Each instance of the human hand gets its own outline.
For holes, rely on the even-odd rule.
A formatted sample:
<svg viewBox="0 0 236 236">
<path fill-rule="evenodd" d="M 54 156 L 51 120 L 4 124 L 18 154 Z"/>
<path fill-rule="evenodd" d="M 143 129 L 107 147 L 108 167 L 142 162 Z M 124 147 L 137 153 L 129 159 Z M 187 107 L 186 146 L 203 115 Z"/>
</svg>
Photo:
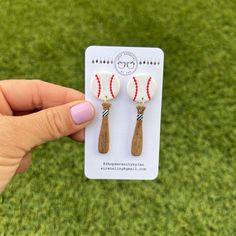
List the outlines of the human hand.
<svg viewBox="0 0 236 236">
<path fill-rule="evenodd" d="M 43 143 L 63 137 L 68 136 L 77 141 L 84 141 L 84 129 L 91 121 L 94 117 L 95 112 L 93 106 L 89 103 L 84 101 L 84 95 L 78 91 L 73 89 L 60 86 L 37 80 L 5 80 L 0 82 L 0 193 L 2 192 L 15 174 L 20 173 L 28 169 L 31 163 L 31 152 L 33 148 Z"/>
</svg>

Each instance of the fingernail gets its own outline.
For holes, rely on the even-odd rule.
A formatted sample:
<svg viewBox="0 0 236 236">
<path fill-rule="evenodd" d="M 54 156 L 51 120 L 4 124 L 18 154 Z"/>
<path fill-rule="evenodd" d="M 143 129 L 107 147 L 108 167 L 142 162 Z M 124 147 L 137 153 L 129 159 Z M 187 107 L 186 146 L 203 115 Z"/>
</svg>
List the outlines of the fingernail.
<svg viewBox="0 0 236 236">
<path fill-rule="evenodd" d="M 76 125 L 81 124 L 90 121 L 94 116 L 94 111 L 93 106 L 88 102 L 84 102 L 86 103 L 81 103 L 76 105 L 72 107 L 71 107 L 70 111 L 72 119 Z"/>
</svg>

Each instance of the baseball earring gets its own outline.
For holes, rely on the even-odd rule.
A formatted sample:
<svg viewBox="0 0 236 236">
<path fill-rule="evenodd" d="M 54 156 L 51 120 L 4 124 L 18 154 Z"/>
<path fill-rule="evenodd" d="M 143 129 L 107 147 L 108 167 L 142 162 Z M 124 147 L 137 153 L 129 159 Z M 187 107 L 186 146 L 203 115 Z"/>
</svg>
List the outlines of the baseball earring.
<svg viewBox="0 0 236 236">
<path fill-rule="evenodd" d="M 138 103 L 136 107 L 137 111 L 137 117 L 136 124 L 133 136 L 132 143 L 131 152 L 133 156 L 140 156 L 142 152 L 143 144 L 143 130 L 142 126 L 144 113 L 145 109 L 145 102 L 150 101 L 155 94 L 156 92 L 157 84 L 153 77 L 149 75 L 143 74 L 138 74 L 140 75 L 133 76 L 129 81 L 127 87 L 127 91 L 129 96 L 133 101 Z"/>
<path fill-rule="evenodd" d="M 98 151 L 101 153 L 107 153 L 109 150 L 110 141 L 109 132 L 109 120 L 108 120 L 110 108 L 111 108 L 111 103 L 108 101 L 114 99 L 118 94 L 120 90 L 120 82 L 118 78 L 113 74 L 108 72 L 101 72 L 103 73 L 98 73 L 92 78 L 91 85 L 91 89 L 94 95 L 99 99 L 103 101 L 102 105 L 103 109 L 102 116 L 102 122 L 99 136 L 98 145 Z"/>
</svg>

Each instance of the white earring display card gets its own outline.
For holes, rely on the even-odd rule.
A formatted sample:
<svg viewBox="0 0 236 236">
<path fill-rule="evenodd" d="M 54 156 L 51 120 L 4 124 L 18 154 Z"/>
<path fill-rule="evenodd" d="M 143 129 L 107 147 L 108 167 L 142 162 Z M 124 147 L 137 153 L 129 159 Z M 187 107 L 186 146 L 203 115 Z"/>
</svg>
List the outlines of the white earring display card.
<svg viewBox="0 0 236 236">
<path fill-rule="evenodd" d="M 85 53 L 85 94 L 86 100 L 91 102 L 94 106 L 96 110 L 96 116 L 94 120 L 85 130 L 85 174 L 87 178 L 92 179 L 148 180 L 155 179 L 158 175 L 160 136 L 161 112 L 163 77 L 164 55 L 162 50 L 158 48 L 130 47 L 98 46 L 89 46 Z"/>
</svg>

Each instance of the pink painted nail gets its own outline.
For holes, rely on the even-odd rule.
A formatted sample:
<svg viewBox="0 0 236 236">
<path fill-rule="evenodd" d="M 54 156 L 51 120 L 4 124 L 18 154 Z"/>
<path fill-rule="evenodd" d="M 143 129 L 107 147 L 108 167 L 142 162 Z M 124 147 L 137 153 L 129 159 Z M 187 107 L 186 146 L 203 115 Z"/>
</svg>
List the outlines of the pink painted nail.
<svg viewBox="0 0 236 236">
<path fill-rule="evenodd" d="M 94 115 L 94 110 L 92 105 L 88 102 L 84 102 L 76 105 L 72 107 L 71 106 L 70 112 L 73 120 L 76 125 L 81 124 L 89 121 L 93 119 Z"/>
</svg>

